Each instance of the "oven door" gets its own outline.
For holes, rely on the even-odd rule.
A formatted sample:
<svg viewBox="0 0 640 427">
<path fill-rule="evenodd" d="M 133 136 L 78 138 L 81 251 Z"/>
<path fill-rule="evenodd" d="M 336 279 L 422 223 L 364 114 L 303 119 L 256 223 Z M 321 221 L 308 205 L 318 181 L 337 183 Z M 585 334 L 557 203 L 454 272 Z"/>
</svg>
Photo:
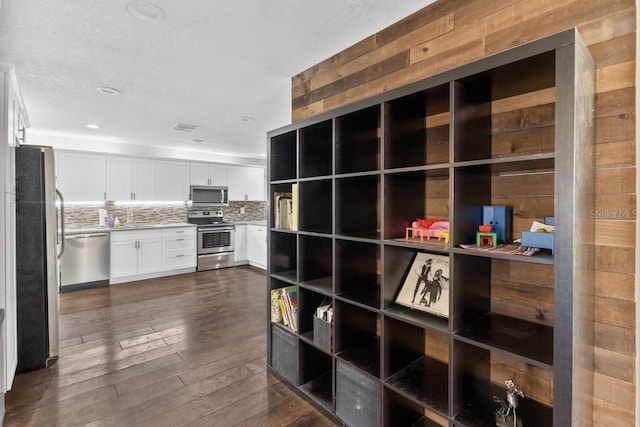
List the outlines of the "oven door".
<svg viewBox="0 0 640 427">
<path fill-rule="evenodd" d="M 198 243 L 198 255 L 211 254 L 225 252 L 229 252 L 234 250 L 234 234 L 235 232 L 233 228 L 225 227 L 221 227 L 217 228 L 213 227 L 214 228 L 199 228 L 197 233 Z"/>
</svg>

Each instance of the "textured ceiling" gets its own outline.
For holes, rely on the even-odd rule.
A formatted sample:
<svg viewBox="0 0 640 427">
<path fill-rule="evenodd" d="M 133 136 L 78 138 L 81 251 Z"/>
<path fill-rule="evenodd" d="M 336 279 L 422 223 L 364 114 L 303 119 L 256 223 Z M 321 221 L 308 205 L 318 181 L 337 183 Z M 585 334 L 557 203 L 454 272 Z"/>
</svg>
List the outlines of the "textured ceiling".
<svg viewBox="0 0 640 427">
<path fill-rule="evenodd" d="M 257 159 L 266 151 L 266 132 L 290 122 L 290 88 L 292 76 L 428 5 L 433 0 L 180 0 L 149 0 L 164 10 L 164 19 L 157 22 L 144 22 L 127 13 L 128 0 L 0 0 L 0 61 L 14 64 L 31 123 L 30 133 L 39 141 L 80 141 L 82 148 L 99 151 L 114 143 L 133 144 L 120 147 L 150 146 L 156 149 L 175 150 L 238 159 L 242 158 Z M 201 126 L 192 133 L 178 132 L 172 128 L 177 122 Z M 118 95 L 106 95 L 96 89 L 100 86 L 114 87 L 122 92 Z M 97 123 L 101 129 L 87 129 L 88 123 Z M 239 119 L 247 116 L 255 119 L 247 122 Z"/>
</svg>

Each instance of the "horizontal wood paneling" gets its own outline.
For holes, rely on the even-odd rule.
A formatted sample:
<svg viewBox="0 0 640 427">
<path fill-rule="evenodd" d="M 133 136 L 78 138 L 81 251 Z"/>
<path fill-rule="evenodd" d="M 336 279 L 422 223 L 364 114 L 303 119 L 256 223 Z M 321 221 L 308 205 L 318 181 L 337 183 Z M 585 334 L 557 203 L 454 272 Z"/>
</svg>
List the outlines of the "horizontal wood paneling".
<svg viewBox="0 0 640 427">
<path fill-rule="evenodd" d="M 292 117 L 295 121 L 361 100 L 518 45 L 576 26 L 594 57 L 596 67 L 595 154 L 596 176 L 595 205 L 593 211 L 581 214 L 595 221 L 596 311 L 596 346 L 594 426 L 632 426 L 635 415 L 635 389 L 631 386 L 635 373 L 635 316 L 634 287 L 637 238 L 635 234 L 636 208 L 636 180 L 635 88 L 636 8 L 634 0 L 587 1 L 581 0 L 440 0 L 293 78 Z M 497 101 L 492 104 L 494 114 L 502 115 L 496 129 L 513 128 L 513 132 L 494 133 L 493 142 L 499 153 L 527 152 L 527 140 L 536 139 L 544 151 L 553 141 L 553 121 L 532 122 L 536 111 L 538 120 L 544 120 L 544 105 L 554 105 L 553 88 L 510 99 Z M 492 203 L 513 206 L 515 235 L 532 219 L 553 213 L 553 199 L 549 197 L 518 197 L 518 184 L 527 187 L 527 191 L 537 191 L 525 182 L 513 183 L 495 176 Z M 502 297 L 492 302 L 492 309 L 506 313 L 525 309 L 524 316 L 531 316 L 531 307 L 522 306 L 520 291 L 515 292 L 506 285 L 500 288 Z M 375 65 L 404 52 L 409 54 L 409 62 L 403 67 L 389 67 L 385 74 Z M 371 78 L 360 78 L 358 85 L 344 85 L 352 74 Z M 314 96 L 306 104 L 298 101 L 314 91 L 325 96 Z M 538 182 L 544 194 L 552 183 Z M 510 278 L 518 284 L 523 280 Z"/>
</svg>

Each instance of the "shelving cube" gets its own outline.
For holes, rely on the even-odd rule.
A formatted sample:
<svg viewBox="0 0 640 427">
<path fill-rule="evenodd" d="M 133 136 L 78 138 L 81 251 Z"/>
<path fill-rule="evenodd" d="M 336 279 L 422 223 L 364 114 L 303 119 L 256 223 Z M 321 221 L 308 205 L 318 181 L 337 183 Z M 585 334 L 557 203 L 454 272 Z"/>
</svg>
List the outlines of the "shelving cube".
<svg viewBox="0 0 640 427">
<path fill-rule="evenodd" d="M 593 306 L 594 302 L 593 221 L 587 216 L 594 205 L 593 114 L 594 64 L 577 30 L 567 30 L 285 127 L 269 132 L 268 157 L 272 192 L 296 186 L 300 189 L 300 230 L 281 230 L 270 224 L 268 286 L 297 285 L 299 294 L 300 333 L 268 322 L 268 369 L 339 423 L 356 426 L 446 425 L 460 427 L 495 425 L 496 397 L 505 396 L 505 378 L 513 377 L 525 394 L 518 409 L 526 425 L 551 426 L 589 425 L 592 421 Z M 532 221 L 554 216 L 556 229 L 554 252 L 525 256 L 461 248 L 475 241 L 485 206 L 512 206 L 512 239 L 529 229 Z M 395 302 L 415 257 L 422 253 L 449 257 L 448 317 L 406 307 Z M 406 229 L 416 217 L 450 221 L 449 245 L 404 239 Z M 328 300 L 334 305 L 333 352 L 313 342 L 313 311 Z"/>
</svg>

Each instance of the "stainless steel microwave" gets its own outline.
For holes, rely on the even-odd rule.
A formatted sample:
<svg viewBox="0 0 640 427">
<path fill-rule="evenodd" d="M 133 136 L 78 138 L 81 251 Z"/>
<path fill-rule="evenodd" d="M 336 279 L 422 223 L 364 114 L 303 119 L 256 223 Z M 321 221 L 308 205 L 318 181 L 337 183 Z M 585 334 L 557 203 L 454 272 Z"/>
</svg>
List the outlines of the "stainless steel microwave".
<svg viewBox="0 0 640 427">
<path fill-rule="evenodd" d="M 216 186 L 208 186 L 190 185 L 190 198 L 192 207 L 211 207 L 228 206 L 228 187 Z"/>
</svg>

